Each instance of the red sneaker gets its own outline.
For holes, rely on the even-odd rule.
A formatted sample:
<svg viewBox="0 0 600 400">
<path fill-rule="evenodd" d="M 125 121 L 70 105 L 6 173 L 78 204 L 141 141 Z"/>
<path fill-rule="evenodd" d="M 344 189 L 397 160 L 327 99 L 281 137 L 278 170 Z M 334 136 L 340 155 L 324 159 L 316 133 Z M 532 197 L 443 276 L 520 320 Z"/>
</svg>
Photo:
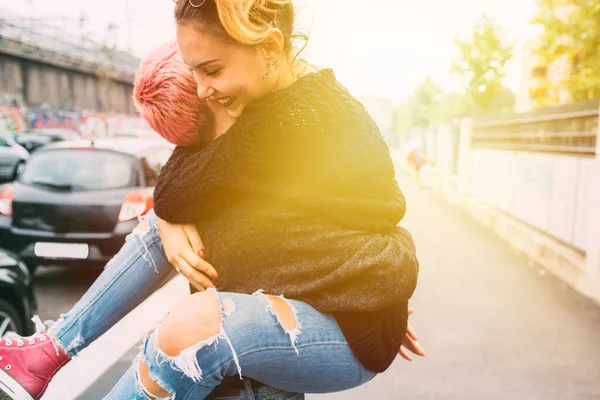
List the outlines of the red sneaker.
<svg viewBox="0 0 600 400">
<path fill-rule="evenodd" d="M 29 337 L 22 337 L 15 334 L 9 334 L 0 340 L 0 400 L 36 400 L 41 398 L 53 376 L 71 359 L 69 355 L 56 347 L 45 331 Z"/>
</svg>

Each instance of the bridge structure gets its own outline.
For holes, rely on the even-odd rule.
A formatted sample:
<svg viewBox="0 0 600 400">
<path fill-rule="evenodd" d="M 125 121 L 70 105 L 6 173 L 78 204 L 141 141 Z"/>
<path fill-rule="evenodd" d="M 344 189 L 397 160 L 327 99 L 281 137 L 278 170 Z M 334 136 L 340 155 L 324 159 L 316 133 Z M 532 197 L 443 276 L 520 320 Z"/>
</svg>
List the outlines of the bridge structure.
<svg viewBox="0 0 600 400">
<path fill-rule="evenodd" d="M 7 14 L 5 9 L 0 15 L 0 106 L 9 107 L 50 107 L 60 110 L 75 112 L 81 111 L 107 113 L 134 114 L 135 110 L 132 100 L 132 83 L 139 60 L 131 54 L 109 48 L 93 40 L 62 32 L 58 28 L 42 22 L 31 23 L 16 16 Z"/>
</svg>

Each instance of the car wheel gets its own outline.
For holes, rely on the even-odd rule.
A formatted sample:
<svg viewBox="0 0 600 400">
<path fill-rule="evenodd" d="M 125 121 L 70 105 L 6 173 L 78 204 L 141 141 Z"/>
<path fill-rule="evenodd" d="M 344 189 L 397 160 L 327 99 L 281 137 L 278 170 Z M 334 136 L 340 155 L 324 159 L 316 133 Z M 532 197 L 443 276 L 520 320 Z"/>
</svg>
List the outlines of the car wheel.
<svg viewBox="0 0 600 400">
<path fill-rule="evenodd" d="M 13 179 L 16 180 L 23 172 L 25 168 L 25 162 L 22 161 L 17 164 L 17 165 L 14 172 Z"/>
<path fill-rule="evenodd" d="M 7 332 L 14 332 L 20 334 L 24 334 L 21 320 L 17 312 L 13 306 L 8 302 L 6 300 L 0 299 L 0 337 L 4 336 Z"/>
</svg>

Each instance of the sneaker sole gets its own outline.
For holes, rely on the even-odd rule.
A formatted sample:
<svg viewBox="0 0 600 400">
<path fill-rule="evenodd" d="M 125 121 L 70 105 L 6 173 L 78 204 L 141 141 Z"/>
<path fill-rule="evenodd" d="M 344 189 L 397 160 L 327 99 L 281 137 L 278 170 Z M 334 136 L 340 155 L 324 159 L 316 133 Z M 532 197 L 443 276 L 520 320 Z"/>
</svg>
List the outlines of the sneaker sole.
<svg viewBox="0 0 600 400">
<path fill-rule="evenodd" d="M 2 370 L 0 368 L 0 400 L 35 400 L 16 380 Z"/>
</svg>

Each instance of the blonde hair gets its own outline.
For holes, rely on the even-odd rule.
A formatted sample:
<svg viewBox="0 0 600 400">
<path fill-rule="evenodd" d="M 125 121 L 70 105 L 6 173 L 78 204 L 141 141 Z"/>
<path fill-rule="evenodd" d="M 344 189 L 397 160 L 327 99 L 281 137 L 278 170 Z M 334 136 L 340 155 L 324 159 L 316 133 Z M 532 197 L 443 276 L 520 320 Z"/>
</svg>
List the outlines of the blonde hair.
<svg viewBox="0 0 600 400">
<path fill-rule="evenodd" d="M 209 33 L 217 35 L 228 41 L 250 46 L 256 46 L 262 44 L 269 36 L 271 29 L 275 28 L 281 31 L 285 41 L 285 50 L 292 54 L 292 41 L 296 38 L 302 38 L 307 39 L 306 35 L 294 34 L 294 26 L 295 14 L 292 0 L 208 0 L 200 7 L 192 7 L 188 0 L 178 0 L 175 9 L 175 20 L 178 25 L 192 25 Z"/>
</svg>

